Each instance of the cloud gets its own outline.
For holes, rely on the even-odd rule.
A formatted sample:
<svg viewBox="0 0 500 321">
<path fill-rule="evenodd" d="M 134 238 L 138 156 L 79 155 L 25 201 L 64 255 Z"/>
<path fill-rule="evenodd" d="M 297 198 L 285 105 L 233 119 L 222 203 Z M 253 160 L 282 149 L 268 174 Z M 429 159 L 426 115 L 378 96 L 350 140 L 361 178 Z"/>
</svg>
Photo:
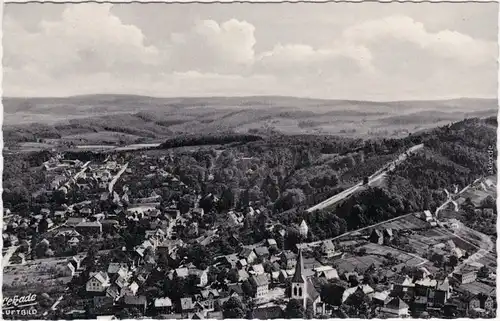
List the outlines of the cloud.
<svg viewBox="0 0 500 321">
<path fill-rule="evenodd" d="M 245 21 L 240 21 L 236 19 L 231 19 L 221 23 L 211 20 L 199 20 L 189 31 L 182 33 L 176 33 L 172 35 L 170 48 L 171 54 L 171 59 L 170 64 L 174 70 L 182 71 L 191 70 L 195 70 L 224 73 L 241 72 L 249 67 L 253 64 L 255 56 L 254 47 L 256 40 L 254 33 L 256 28 L 251 24 Z"/>
<path fill-rule="evenodd" d="M 145 36 L 136 26 L 126 25 L 117 17 L 110 12 L 112 6 L 107 4 L 71 5 L 64 10 L 60 19 L 55 21 L 46 21 L 42 20 L 36 32 L 28 32 L 18 23 L 7 16 L 4 25 L 4 50 L 5 64 L 13 68 L 23 68 L 26 64 L 33 65 L 32 69 L 33 73 L 37 70 L 58 77 L 64 74 L 76 72 L 83 73 L 99 72 L 104 70 L 110 72 L 133 72 L 158 63 L 160 58 L 160 52 L 156 47 L 145 45 Z"/>
<path fill-rule="evenodd" d="M 429 98 L 455 96 L 496 95 L 496 66 L 497 48 L 494 42 L 474 38 L 464 33 L 446 29 L 430 31 L 423 23 L 404 15 L 394 15 L 353 24 L 337 25 L 332 30 L 318 29 L 323 35 L 321 42 L 293 41 L 293 34 L 303 28 L 315 28 L 302 25 L 290 29 L 290 21 L 271 32 L 278 41 L 269 42 L 269 46 L 257 45 L 269 30 L 259 28 L 255 21 L 241 18 L 198 19 L 188 26 L 178 30 L 162 30 L 163 40 L 154 42 L 137 26 L 123 21 L 109 4 L 68 5 L 57 19 L 43 20 L 34 28 L 29 28 L 5 14 L 4 23 L 4 92 L 8 95 L 30 95 L 43 96 L 106 92 L 147 94 L 165 96 L 206 95 L 255 95 L 259 94 L 309 96 L 325 98 L 378 99 Z"/>
<path fill-rule="evenodd" d="M 357 43 L 361 43 L 369 46 L 382 43 L 388 41 L 393 41 L 410 44 L 441 58 L 458 60 L 461 63 L 472 65 L 476 65 L 491 62 L 492 59 L 496 59 L 496 43 L 487 41 L 474 39 L 467 35 L 454 31 L 448 30 L 444 30 L 437 32 L 429 32 L 422 23 L 418 22 L 407 16 L 390 16 L 382 19 L 367 21 L 348 28 L 342 33 L 342 37 L 348 42 Z"/>
</svg>

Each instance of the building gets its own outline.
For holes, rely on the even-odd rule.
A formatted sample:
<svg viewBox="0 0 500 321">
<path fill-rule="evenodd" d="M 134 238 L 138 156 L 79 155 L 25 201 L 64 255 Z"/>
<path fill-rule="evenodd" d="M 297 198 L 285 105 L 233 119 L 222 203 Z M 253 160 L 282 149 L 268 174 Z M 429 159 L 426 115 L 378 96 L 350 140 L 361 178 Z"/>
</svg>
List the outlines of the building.
<svg viewBox="0 0 500 321">
<path fill-rule="evenodd" d="M 145 296 L 125 296 L 123 299 L 124 306 L 127 307 L 133 307 L 137 308 L 143 313 L 145 313 L 147 304 L 147 300 Z"/>
<path fill-rule="evenodd" d="M 310 280 L 305 278 L 304 262 L 301 248 L 299 250 L 298 257 L 296 266 L 294 274 L 291 280 L 290 298 L 298 300 L 302 302 L 305 310 L 307 306 L 307 299 L 310 299 L 312 302 L 314 314 L 318 312 L 318 305 L 321 301 L 320 295 Z"/>
<path fill-rule="evenodd" d="M 466 284 L 471 283 L 475 281 L 477 277 L 477 271 L 476 271 L 470 267 L 466 267 L 459 272 L 453 273 L 453 275 L 461 284 Z"/>
<path fill-rule="evenodd" d="M 370 235 L 369 239 L 371 241 L 369 242 L 375 243 L 381 245 L 383 244 L 384 238 L 383 239 L 383 234 L 380 230 L 374 229 Z"/>
<path fill-rule="evenodd" d="M 284 266 L 286 270 L 295 268 L 297 261 L 296 255 L 291 251 L 283 251 L 280 256 L 280 261 Z"/>
<path fill-rule="evenodd" d="M 409 306 L 403 301 L 398 297 L 396 297 L 390 301 L 386 306 L 381 309 L 381 311 L 389 314 L 394 316 L 395 317 L 402 317 L 409 316 Z"/>
<path fill-rule="evenodd" d="M 267 275 L 263 274 L 258 274 L 260 275 L 254 275 L 250 277 L 250 282 L 254 288 L 255 292 L 255 298 L 262 298 L 266 296 L 268 294 L 269 290 L 269 283 Z"/>
<path fill-rule="evenodd" d="M 321 247 L 321 251 L 322 255 L 327 257 L 329 258 L 335 256 L 335 247 L 332 241 L 330 240 L 326 240 L 322 243 Z"/>
<path fill-rule="evenodd" d="M 83 235 L 92 235 L 101 234 L 102 232 L 102 224 L 99 222 L 82 222 L 77 225 L 76 224 L 75 230 L 79 233 Z"/>
<path fill-rule="evenodd" d="M 247 262 L 249 264 L 253 263 L 257 258 L 257 256 L 254 250 L 250 248 L 243 248 L 239 254 L 239 256 L 241 259 L 245 259 Z"/>
<path fill-rule="evenodd" d="M 302 221 L 299 227 L 299 231 L 301 236 L 305 238 L 306 238 L 308 234 L 309 228 L 305 220 L 302 220 Z"/>
<path fill-rule="evenodd" d="M 110 280 L 108 274 L 104 272 L 96 272 L 98 273 L 92 272 L 94 273 L 91 273 L 90 277 L 86 284 L 86 291 L 89 292 L 104 292 L 111 284 L 110 285 Z"/>
</svg>

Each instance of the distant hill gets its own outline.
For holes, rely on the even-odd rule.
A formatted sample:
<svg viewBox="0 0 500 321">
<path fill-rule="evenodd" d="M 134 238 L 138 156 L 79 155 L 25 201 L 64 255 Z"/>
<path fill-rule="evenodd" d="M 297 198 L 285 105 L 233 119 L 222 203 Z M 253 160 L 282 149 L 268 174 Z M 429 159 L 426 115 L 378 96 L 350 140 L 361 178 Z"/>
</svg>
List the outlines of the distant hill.
<svg viewBox="0 0 500 321">
<path fill-rule="evenodd" d="M 330 100 L 273 96 L 237 97 L 163 98 L 129 95 L 86 95 L 63 98 L 4 98 L 4 133 L 6 143 L 29 141 L 39 138 L 61 139 L 78 143 L 98 143 L 109 136 L 118 141 L 126 143 L 169 137 L 178 133 L 209 133 L 229 130 L 241 133 L 274 130 L 289 134 L 333 134 L 356 137 L 378 136 L 389 137 L 405 136 L 409 133 L 442 125 L 469 117 L 484 117 L 496 115 L 497 103 L 495 99 L 459 99 L 436 101 L 411 101 L 377 102 L 345 100 Z"/>
</svg>

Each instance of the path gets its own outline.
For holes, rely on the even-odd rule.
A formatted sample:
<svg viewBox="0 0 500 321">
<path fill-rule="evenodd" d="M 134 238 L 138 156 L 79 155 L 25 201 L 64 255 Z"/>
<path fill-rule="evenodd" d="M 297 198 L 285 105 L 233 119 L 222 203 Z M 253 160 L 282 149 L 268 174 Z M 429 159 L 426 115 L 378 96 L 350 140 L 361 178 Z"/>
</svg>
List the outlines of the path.
<svg viewBox="0 0 500 321">
<path fill-rule="evenodd" d="M 109 184 L 108 190 L 111 195 L 112 195 L 114 186 L 123 173 L 124 173 L 128 166 L 128 163 L 126 163 L 126 164 L 122 166 L 122 168 L 115 176 L 111 181 Z"/>
<path fill-rule="evenodd" d="M 19 246 L 12 246 L 8 248 L 6 252 L 3 256 L 2 261 L 2 267 L 5 267 L 10 265 L 10 263 L 9 262 L 12 256 L 15 252 Z"/>
<path fill-rule="evenodd" d="M 379 180 L 385 176 L 387 172 L 393 171 L 397 165 L 406 160 L 410 153 L 411 153 L 424 147 L 423 143 L 412 147 L 407 150 L 403 153 L 395 160 L 386 165 L 382 168 L 369 177 L 367 185 L 369 185 Z M 312 211 L 323 209 L 332 205 L 348 197 L 358 191 L 364 186 L 363 182 L 359 182 L 351 187 L 337 194 L 322 202 L 307 209 L 307 212 L 314 212 Z"/>
<path fill-rule="evenodd" d="M 69 287 L 68 287 L 64 290 L 65 292 L 56 300 L 52 306 L 43 313 L 43 316 L 47 316 L 50 311 L 55 311 L 57 308 L 57 304 L 58 306 L 66 294 L 66 290 L 67 292 L 69 289 Z"/>
</svg>

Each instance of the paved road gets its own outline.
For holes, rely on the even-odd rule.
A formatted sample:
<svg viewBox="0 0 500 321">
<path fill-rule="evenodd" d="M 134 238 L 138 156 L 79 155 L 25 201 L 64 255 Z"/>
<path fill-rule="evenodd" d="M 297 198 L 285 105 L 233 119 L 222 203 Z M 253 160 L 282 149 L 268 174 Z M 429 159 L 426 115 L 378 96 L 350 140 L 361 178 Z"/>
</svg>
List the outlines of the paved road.
<svg viewBox="0 0 500 321">
<path fill-rule="evenodd" d="M 423 148 L 423 144 L 413 146 L 399 156 L 396 160 L 391 162 L 376 172 L 368 178 L 368 185 L 373 183 L 381 179 L 385 176 L 387 172 L 393 171 L 397 165 L 406 160 L 409 154 Z M 361 189 L 363 185 L 363 182 L 359 182 L 351 187 L 312 207 L 306 210 L 309 212 L 314 212 L 312 211 L 323 209 L 332 205 L 348 197 Z"/>
</svg>

